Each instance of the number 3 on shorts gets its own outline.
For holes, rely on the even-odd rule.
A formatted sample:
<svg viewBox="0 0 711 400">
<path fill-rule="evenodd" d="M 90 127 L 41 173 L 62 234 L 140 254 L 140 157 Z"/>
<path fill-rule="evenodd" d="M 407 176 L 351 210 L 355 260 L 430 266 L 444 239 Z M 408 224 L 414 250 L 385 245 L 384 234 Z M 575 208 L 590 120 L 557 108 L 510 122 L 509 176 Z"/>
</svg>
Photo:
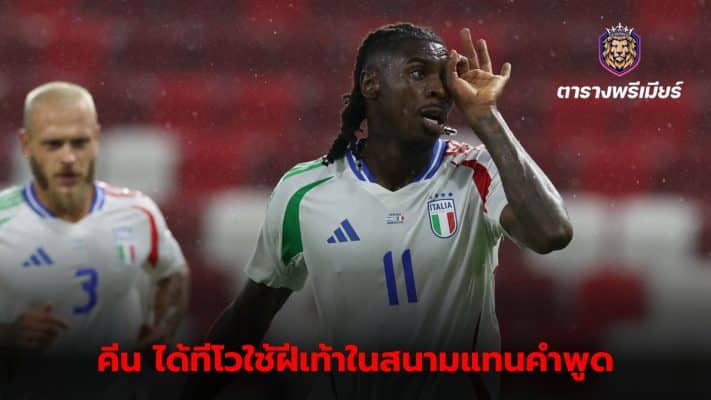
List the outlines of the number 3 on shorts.
<svg viewBox="0 0 711 400">
<path fill-rule="evenodd" d="M 74 314 L 82 314 L 90 312 L 97 302 L 97 295 L 96 291 L 98 284 L 98 276 L 97 271 L 93 268 L 80 268 L 75 272 L 75 277 L 81 277 L 86 275 L 90 278 L 82 283 L 82 289 L 87 292 L 88 300 L 84 305 L 76 306 L 73 309 Z"/>
</svg>

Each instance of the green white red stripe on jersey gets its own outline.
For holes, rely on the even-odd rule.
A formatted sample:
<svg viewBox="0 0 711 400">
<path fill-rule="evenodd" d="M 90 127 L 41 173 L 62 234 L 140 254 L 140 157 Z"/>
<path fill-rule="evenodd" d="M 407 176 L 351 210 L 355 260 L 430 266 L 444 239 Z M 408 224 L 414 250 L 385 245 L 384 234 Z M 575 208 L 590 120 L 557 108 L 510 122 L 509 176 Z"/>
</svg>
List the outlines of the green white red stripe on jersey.
<svg viewBox="0 0 711 400">
<path fill-rule="evenodd" d="M 118 244 L 117 247 L 119 258 L 124 265 L 131 265 L 135 264 L 136 258 L 136 252 L 134 244 Z"/>
</svg>

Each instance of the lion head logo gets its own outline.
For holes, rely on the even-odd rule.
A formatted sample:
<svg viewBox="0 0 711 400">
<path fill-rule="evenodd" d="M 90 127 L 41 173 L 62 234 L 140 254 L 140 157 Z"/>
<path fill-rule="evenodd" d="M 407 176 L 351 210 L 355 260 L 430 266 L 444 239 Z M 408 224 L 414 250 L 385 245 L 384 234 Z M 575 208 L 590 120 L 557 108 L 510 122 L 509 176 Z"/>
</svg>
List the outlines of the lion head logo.
<svg viewBox="0 0 711 400">
<path fill-rule="evenodd" d="M 606 28 L 606 32 L 601 35 L 599 41 L 599 57 L 601 65 L 607 70 L 619 77 L 631 72 L 639 64 L 640 58 L 640 46 L 641 42 L 638 34 L 633 32 L 633 28 L 623 27 L 621 23 L 610 28 Z"/>
</svg>

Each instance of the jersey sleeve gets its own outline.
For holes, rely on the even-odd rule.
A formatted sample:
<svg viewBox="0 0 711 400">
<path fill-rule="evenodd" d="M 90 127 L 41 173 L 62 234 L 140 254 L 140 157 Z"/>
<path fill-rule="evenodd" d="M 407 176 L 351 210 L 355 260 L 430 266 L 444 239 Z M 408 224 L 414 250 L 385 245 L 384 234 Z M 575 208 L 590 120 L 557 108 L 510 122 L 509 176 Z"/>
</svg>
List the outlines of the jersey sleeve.
<svg viewBox="0 0 711 400">
<path fill-rule="evenodd" d="M 490 154 L 484 146 L 479 146 L 471 158 L 463 163 L 473 169 L 473 180 L 482 204 L 482 211 L 489 225 L 494 233 L 499 237 L 506 232 L 501 225 L 500 221 L 500 217 L 503 210 L 508 203 L 498 170 Z"/>
<path fill-rule="evenodd" d="M 147 262 L 147 270 L 153 281 L 158 281 L 167 277 L 187 267 L 187 264 L 179 244 L 172 234 L 168 227 L 164 217 L 160 210 L 151 199 L 147 199 L 149 200 L 145 207 L 137 207 L 144 212 L 149 220 L 150 228 L 150 247 Z"/>
<path fill-rule="evenodd" d="M 307 269 L 301 246 L 293 243 L 289 240 L 284 238 L 284 231 L 293 229 L 285 219 L 289 218 L 287 211 L 290 196 L 287 189 L 278 186 L 271 195 L 267 208 L 265 219 L 261 228 L 254 252 L 245 269 L 247 276 L 254 281 L 275 288 L 288 288 L 295 291 L 299 290 L 303 287 L 307 277 Z"/>
</svg>

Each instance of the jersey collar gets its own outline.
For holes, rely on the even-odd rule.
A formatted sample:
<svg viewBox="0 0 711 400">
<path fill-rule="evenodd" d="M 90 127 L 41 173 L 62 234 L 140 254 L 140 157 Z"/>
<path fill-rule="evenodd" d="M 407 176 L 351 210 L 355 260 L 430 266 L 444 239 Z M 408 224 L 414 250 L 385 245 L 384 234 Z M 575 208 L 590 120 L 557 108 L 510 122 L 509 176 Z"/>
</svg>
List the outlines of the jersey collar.
<svg viewBox="0 0 711 400">
<path fill-rule="evenodd" d="M 438 139 L 433 148 L 431 159 L 426 166 L 410 183 L 412 183 L 432 178 L 441 165 L 445 151 L 447 147 L 447 141 L 440 139 Z M 349 166 L 354 175 L 361 181 L 376 182 L 372 174 L 363 160 L 360 161 L 360 168 L 358 167 L 358 163 L 350 149 L 346 151 L 346 159 Z"/>
<path fill-rule="evenodd" d="M 37 195 L 32 182 L 28 182 L 23 188 L 22 194 L 25 201 L 33 211 L 43 218 L 57 218 L 40 200 Z M 105 202 L 105 192 L 102 186 L 95 183 L 94 186 L 94 193 L 90 207 L 89 214 L 101 210 Z"/>
<path fill-rule="evenodd" d="M 102 209 L 104 205 L 106 196 L 103 186 L 98 184 L 94 183 L 94 194 L 90 208 L 89 213 L 90 214 L 94 212 L 98 211 Z"/>
</svg>

